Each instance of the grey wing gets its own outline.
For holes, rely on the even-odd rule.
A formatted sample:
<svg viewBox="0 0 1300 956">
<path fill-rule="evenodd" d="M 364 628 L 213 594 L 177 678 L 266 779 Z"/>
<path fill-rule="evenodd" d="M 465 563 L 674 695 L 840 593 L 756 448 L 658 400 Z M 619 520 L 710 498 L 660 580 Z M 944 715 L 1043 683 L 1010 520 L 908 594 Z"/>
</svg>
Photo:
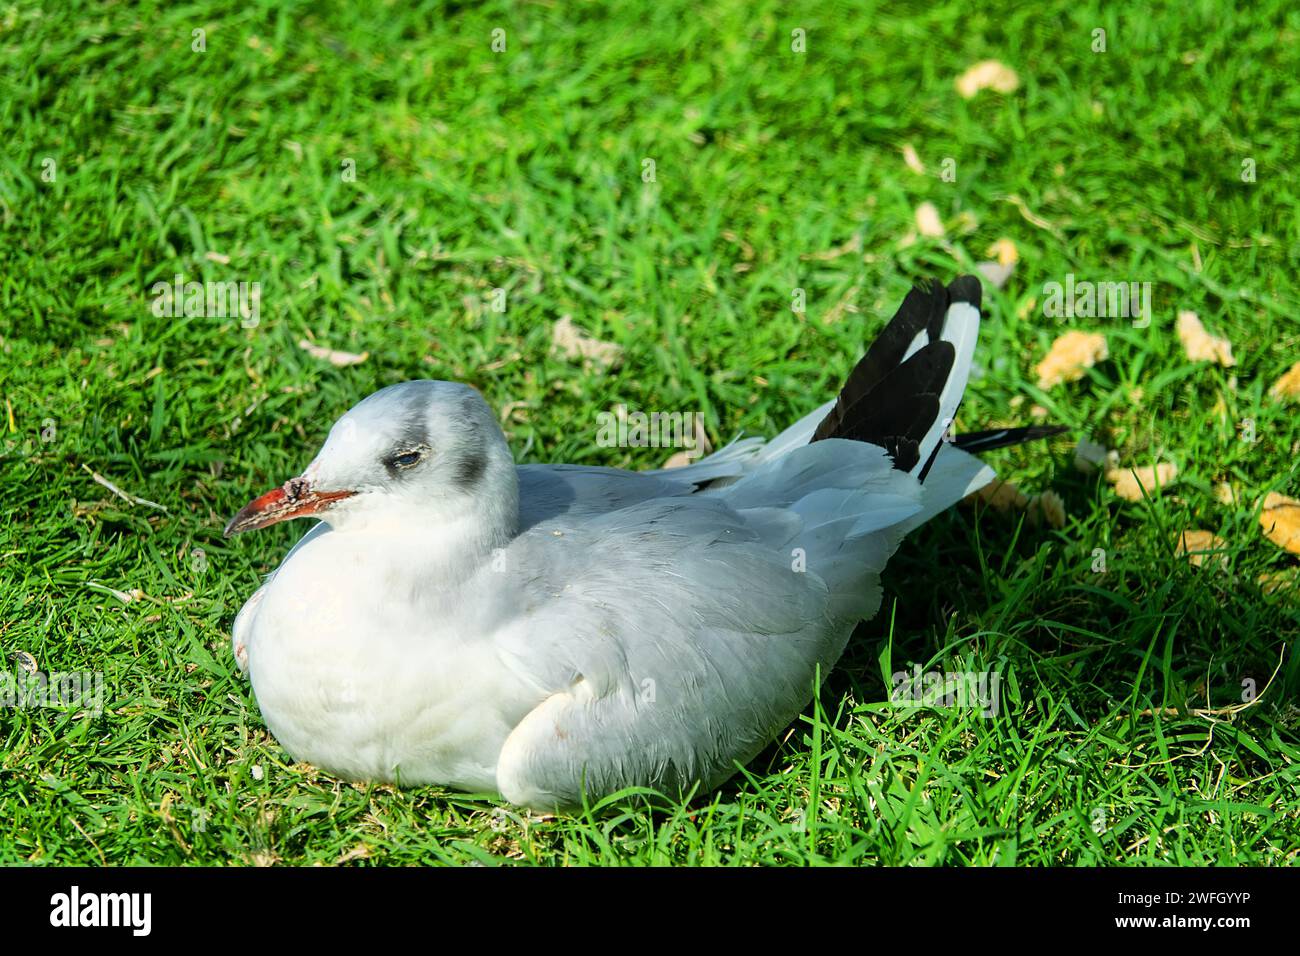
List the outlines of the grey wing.
<svg viewBox="0 0 1300 956">
<path fill-rule="evenodd" d="M 840 656 L 857 616 L 837 616 L 826 579 L 791 558 L 790 542 L 807 529 L 800 515 L 775 508 L 738 512 L 718 497 L 695 496 L 639 503 L 548 541 L 539 534 L 526 566 L 548 571 L 523 585 L 535 607 L 502 644 L 503 657 L 518 671 L 540 681 L 545 700 L 516 727 L 502 749 L 497 772 L 499 791 L 512 802 L 543 808 L 573 806 L 633 784 L 673 793 L 698 783 L 707 789 L 723 781 L 770 742 L 810 700 L 819 667 L 823 676 Z M 864 542 L 850 558 L 857 564 L 858 608 L 873 612 L 879 601 L 878 574 L 894 544 Z"/>
<path fill-rule="evenodd" d="M 832 399 L 768 442 L 759 436 L 739 439 L 712 454 L 684 467 L 637 472 L 605 467 L 537 464 L 517 466 L 520 502 L 520 528 L 525 531 L 541 523 L 555 521 L 563 523 L 607 513 L 647 500 L 692 494 L 703 489 L 713 493 L 732 484 L 808 442 L 818 424 L 835 404 Z"/>
<path fill-rule="evenodd" d="M 635 472 L 611 468 L 568 465 L 523 465 L 516 468 L 519 484 L 520 530 L 525 531 L 544 522 L 558 522 L 567 526 L 577 520 L 613 511 L 645 500 L 692 494 L 699 484 L 688 477 L 675 477 L 672 472 L 662 473 Z"/>
</svg>

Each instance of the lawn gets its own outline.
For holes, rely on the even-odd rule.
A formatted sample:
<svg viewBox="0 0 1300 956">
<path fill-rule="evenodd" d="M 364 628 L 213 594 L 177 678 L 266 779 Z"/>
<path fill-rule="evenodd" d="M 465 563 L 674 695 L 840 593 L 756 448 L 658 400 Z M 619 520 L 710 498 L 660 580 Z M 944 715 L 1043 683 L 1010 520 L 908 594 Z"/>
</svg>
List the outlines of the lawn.
<svg viewBox="0 0 1300 956">
<path fill-rule="evenodd" d="M 0 708 L 0 863 L 163 864 L 1289 864 L 1300 848 L 1300 561 L 1260 533 L 1260 502 L 1269 491 L 1300 498 L 1300 410 L 1268 390 L 1300 357 L 1300 8 L 1274 0 L 1240 9 L 1198 0 L 1125 14 L 1095 0 L 1007 6 L 756 2 L 359 4 L 293 2 L 22 3 L 0 10 L 0 628 L 1 670 L 101 674 L 103 709 Z M 628 794 L 576 817 L 531 817 L 482 796 L 346 784 L 291 759 L 269 735 L 229 649 L 233 615 L 306 527 L 301 522 L 226 541 L 221 528 L 242 503 L 303 469 L 338 414 L 378 387 L 410 378 L 468 381 L 498 410 L 518 460 L 659 468 L 667 450 L 600 446 L 597 415 L 612 408 L 702 412 L 712 444 L 776 431 L 830 397 L 914 281 L 972 271 L 1005 238 L 1019 257 L 1002 289 L 986 284 L 982 345 L 957 430 L 1048 419 L 1072 434 L 986 457 L 1027 494 L 1058 493 L 1065 524 L 1032 524 L 1024 510 L 956 508 L 908 539 L 885 575 L 886 599 L 798 723 L 721 791 L 668 811 Z M 910 669 L 999 673 L 999 711 L 890 704 L 891 674 Z M 1151 282 L 1152 321 L 1045 314 L 1045 284 L 1077 280 Z M 257 317 L 166 315 L 154 288 L 183 280 L 259 283 Z M 1081 437 L 1115 450 L 1124 465 L 1177 464 L 1177 482 L 1134 502 L 1072 463 Z M 1042 388 L 1034 367 L 1069 329 L 1104 335 L 1109 355 L 1075 381 Z M 1236 366 L 1189 360 L 1174 329 L 1182 309 L 1231 342 Z M 956 78 L 986 58 L 1011 67 L 1017 88 L 959 96 Z M 585 361 L 554 347 L 554 328 L 563 318 L 619 354 Z M 1219 535 L 1222 554 L 1196 567 L 1174 547 L 1186 528 Z M 929 202 L 945 234 L 920 234 L 915 211 Z M 300 343 L 367 356 L 339 367 Z"/>
</svg>

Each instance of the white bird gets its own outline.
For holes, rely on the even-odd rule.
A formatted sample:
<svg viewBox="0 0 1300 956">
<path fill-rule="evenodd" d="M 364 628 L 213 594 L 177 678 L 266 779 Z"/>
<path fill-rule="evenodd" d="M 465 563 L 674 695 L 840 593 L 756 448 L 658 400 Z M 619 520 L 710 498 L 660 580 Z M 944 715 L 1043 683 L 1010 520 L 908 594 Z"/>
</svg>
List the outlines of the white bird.
<svg viewBox="0 0 1300 956">
<path fill-rule="evenodd" d="M 831 671 L 858 621 L 873 617 L 881 603 L 880 573 L 906 533 L 994 478 L 992 471 L 967 452 L 1054 433 L 1053 429 L 1020 429 L 944 438 L 966 384 L 978 333 L 980 285 L 972 276 L 914 291 L 850 376 L 840 396 L 767 442 L 747 438 L 680 470 L 643 472 L 565 465 L 517 465 L 486 401 L 468 385 L 417 380 L 384 388 L 346 412 L 302 475 L 249 503 L 228 524 L 227 535 L 297 517 L 320 518 L 241 610 L 232 629 L 235 656 L 248 675 L 267 726 L 290 754 L 343 778 L 497 793 L 511 803 L 547 810 L 572 807 L 633 785 L 674 795 L 719 785 L 772 741 L 811 701 L 816 675 Z"/>
</svg>

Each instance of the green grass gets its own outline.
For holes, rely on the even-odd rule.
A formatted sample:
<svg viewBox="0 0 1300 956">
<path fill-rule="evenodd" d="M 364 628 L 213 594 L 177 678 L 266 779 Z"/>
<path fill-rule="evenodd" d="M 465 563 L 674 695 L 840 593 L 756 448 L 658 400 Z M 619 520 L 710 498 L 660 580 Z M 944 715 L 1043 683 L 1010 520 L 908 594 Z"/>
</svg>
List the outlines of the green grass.
<svg viewBox="0 0 1300 956">
<path fill-rule="evenodd" d="M 1124 15 L 1094 0 L 1013 6 L 745 3 L 382 5 L 253 2 L 20 4 L 0 12 L 0 415 L 0 648 L 31 653 L 46 671 L 102 671 L 107 709 L 95 717 L 48 709 L 0 709 L 0 863 L 412 863 L 1287 864 L 1300 847 L 1300 599 L 1295 588 L 1265 597 L 1256 579 L 1298 563 L 1259 534 L 1257 500 L 1270 489 L 1300 496 L 1300 417 L 1266 390 L 1300 356 L 1299 9 L 1275 0 L 1239 10 L 1200 0 Z M 1125 463 L 1177 462 L 1179 483 L 1147 503 L 1128 504 L 1071 467 L 1071 440 L 994 453 L 989 460 L 1029 492 L 1058 491 L 1070 516 L 1063 530 L 1034 528 L 1016 516 L 956 509 L 909 539 L 886 574 L 887 601 L 791 732 L 718 793 L 665 813 L 629 795 L 578 817 L 540 820 L 475 796 L 346 785 L 291 760 L 269 735 L 228 650 L 232 616 L 303 529 L 301 524 L 224 541 L 223 521 L 252 496 L 300 471 L 338 414 L 380 385 L 422 376 L 471 382 L 500 410 L 518 458 L 655 468 L 662 451 L 596 447 L 596 413 L 612 406 L 705 412 L 715 446 L 742 431 L 769 435 L 830 396 L 914 279 L 969 271 L 998 237 L 1014 240 L 1022 259 L 1004 290 L 987 292 L 985 335 L 959 426 L 1028 421 L 1032 407 L 1119 450 Z M 887 675 L 909 666 L 1002 672 L 1000 713 L 890 707 Z M 1078 278 L 1154 283 L 1155 321 L 1045 318 L 1043 283 Z M 155 317 L 149 289 L 175 275 L 262 283 L 262 320 Z M 1032 367 L 1067 326 L 1105 333 L 1111 356 L 1076 383 L 1041 392 Z M 566 313 L 589 334 L 624 347 L 623 363 L 605 373 L 551 353 L 551 325 Z M 1182 307 L 1234 342 L 1236 369 L 1188 362 L 1172 329 Z M 954 77 L 984 57 L 1016 68 L 1020 90 L 958 98 Z M 1192 568 L 1172 550 L 1178 530 L 1208 529 L 1228 541 L 1228 567 Z M 930 200 L 950 227 L 947 240 L 908 240 L 915 206 Z M 1240 703 L 1244 678 L 1263 686 L 1281 666 L 1260 702 L 1230 719 L 1192 713 Z M 339 370 L 297 348 L 303 338 L 370 357 Z M 90 470 L 168 510 L 126 503 L 91 478 Z M 910 172 L 899 152 L 913 143 L 929 172 Z M 1215 483 L 1238 486 L 1240 505 L 1219 504 Z M 794 28 L 807 30 L 807 53 L 790 51 Z M 790 311 L 794 288 L 806 290 L 807 314 Z M 1107 30 L 1107 52 L 1091 52 L 1093 29 Z M 1254 420 L 1258 442 L 1239 440 L 1242 420 Z M 956 159 L 956 182 L 939 177 L 944 157 Z M 490 309 L 495 288 L 507 289 L 507 311 Z M 1242 182 L 1242 159 L 1256 160 L 1256 182 Z"/>
</svg>

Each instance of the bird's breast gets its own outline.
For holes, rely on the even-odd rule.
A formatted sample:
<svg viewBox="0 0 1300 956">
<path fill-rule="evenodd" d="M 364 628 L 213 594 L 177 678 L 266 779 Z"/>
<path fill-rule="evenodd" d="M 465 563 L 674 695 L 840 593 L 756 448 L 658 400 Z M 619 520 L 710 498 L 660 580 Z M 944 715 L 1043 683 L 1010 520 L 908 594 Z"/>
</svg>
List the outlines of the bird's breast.
<svg viewBox="0 0 1300 956">
<path fill-rule="evenodd" d="M 504 739 L 532 705 L 532 698 L 502 665 L 487 634 L 476 633 L 474 622 L 434 613 L 386 591 L 387 571 L 346 552 L 332 554 L 312 542 L 284 564 L 270 583 L 252 625 L 248 650 L 249 674 L 260 709 L 272 733 L 293 756 L 346 778 L 418 785 L 435 783 L 473 790 L 494 790 L 497 757 Z"/>
</svg>

